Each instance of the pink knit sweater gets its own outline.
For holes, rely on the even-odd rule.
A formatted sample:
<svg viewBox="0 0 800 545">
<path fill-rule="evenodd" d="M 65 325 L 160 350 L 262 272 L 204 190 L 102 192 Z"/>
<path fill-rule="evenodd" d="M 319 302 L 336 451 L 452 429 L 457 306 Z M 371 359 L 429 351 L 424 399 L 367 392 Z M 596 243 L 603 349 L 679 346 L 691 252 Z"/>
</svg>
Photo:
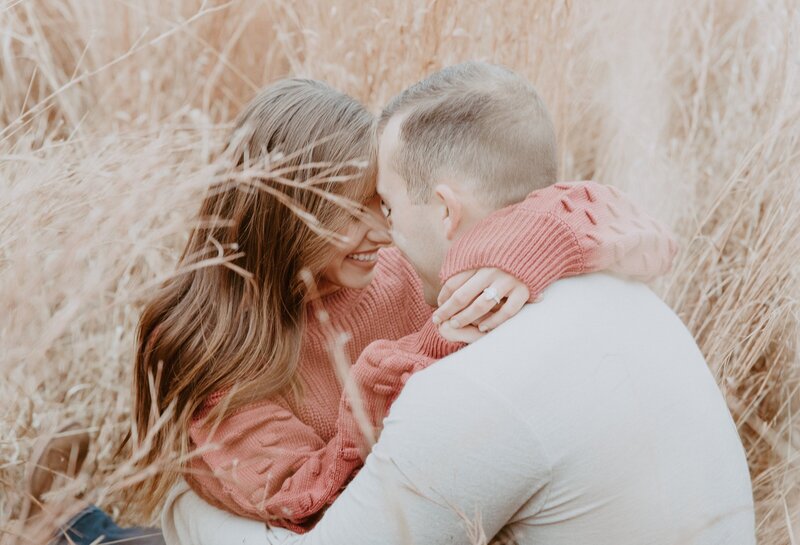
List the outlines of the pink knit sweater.
<svg viewBox="0 0 800 545">
<path fill-rule="evenodd" d="M 256 402 L 225 418 L 216 428 L 202 419 L 222 395 L 214 395 L 194 420 L 189 432 L 195 445 L 216 445 L 190 463 L 190 484 L 206 501 L 232 512 L 300 532 L 308 531 L 361 466 L 369 448 L 358 418 L 377 435 L 384 417 L 410 375 L 463 346 L 443 339 L 430 319 L 433 309 L 424 302 L 420 281 L 407 261 L 394 249 L 381 250 L 373 282 L 364 290 L 342 289 L 323 299 L 324 314 L 310 308 L 298 370 L 308 389 L 302 404 L 287 396 Z M 532 193 L 526 200 L 492 214 L 456 241 L 449 251 L 440 274 L 443 280 L 461 271 L 494 266 L 513 274 L 528 286 L 532 302 L 547 285 L 560 278 L 600 270 L 611 271 L 646 280 L 668 271 L 677 248 L 669 233 L 613 187 L 591 182 L 560 183 Z M 360 394 L 360 401 L 352 401 L 343 391 L 330 357 L 331 337 L 344 332 L 348 338 L 343 350 L 349 362 L 357 360 L 348 371 Z"/>
</svg>

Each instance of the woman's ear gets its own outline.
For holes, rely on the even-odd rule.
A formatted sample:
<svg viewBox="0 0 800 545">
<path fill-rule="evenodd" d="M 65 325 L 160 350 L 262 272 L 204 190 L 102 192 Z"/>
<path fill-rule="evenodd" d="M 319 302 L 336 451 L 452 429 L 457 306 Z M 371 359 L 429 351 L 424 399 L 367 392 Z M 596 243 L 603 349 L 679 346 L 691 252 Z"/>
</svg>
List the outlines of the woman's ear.
<svg viewBox="0 0 800 545">
<path fill-rule="evenodd" d="M 454 239 L 463 218 L 463 204 L 457 193 L 448 184 L 440 184 L 434 187 L 435 196 L 440 200 L 440 204 L 442 208 L 442 220 L 444 227 L 444 232 L 446 239 L 451 241 Z"/>
</svg>

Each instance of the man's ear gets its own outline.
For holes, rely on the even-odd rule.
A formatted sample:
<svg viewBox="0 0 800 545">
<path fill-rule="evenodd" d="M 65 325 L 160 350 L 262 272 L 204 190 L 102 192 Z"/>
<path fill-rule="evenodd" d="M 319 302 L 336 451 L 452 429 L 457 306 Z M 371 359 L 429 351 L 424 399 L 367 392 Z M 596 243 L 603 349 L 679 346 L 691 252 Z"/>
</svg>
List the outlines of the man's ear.
<svg viewBox="0 0 800 545">
<path fill-rule="evenodd" d="M 463 218 L 463 204 L 457 193 L 448 184 L 440 184 L 434 187 L 435 197 L 441 201 L 442 211 L 442 219 L 445 230 L 445 237 L 451 241 L 454 239 Z"/>
</svg>

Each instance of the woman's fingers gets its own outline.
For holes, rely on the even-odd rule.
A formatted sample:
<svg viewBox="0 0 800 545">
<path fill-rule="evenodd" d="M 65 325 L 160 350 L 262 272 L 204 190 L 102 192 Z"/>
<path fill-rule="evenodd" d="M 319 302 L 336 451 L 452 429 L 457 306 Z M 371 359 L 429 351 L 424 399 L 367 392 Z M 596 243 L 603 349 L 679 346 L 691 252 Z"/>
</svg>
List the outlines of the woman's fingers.
<svg viewBox="0 0 800 545">
<path fill-rule="evenodd" d="M 477 327 L 470 325 L 456 329 L 450 326 L 450 322 L 446 322 L 439 327 L 439 332 L 442 337 L 451 342 L 463 342 L 469 344 L 480 338 L 484 335 Z"/>
<path fill-rule="evenodd" d="M 453 293 L 472 277 L 473 277 L 476 272 L 475 270 L 468 270 L 457 274 L 448 279 L 442 287 L 437 299 L 437 304 L 440 308 L 453 294 Z M 446 320 L 449 316 L 441 320 L 442 321 Z"/>
<path fill-rule="evenodd" d="M 469 306 L 482 291 L 486 287 L 491 283 L 494 269 L 479 269 L 470 276 L 455 289 L 433 314 L 433 322 L 438 325 L 443 323 L 450 319 L 456 314 Z"/>
<path fill-rule="evenodd" d="M 501 276 L 488 284 L 484 283 L 478 284 L 470 284 L 469 282 L 461 289 L 465 290 L 464 300 L 472 296 L 472 301 L 467 307 L 450 318 L 449 322 L 453 328 L 458 328 L 470 324 L 479 322 L 498 305 L 501 300 L 509 294 L 514 287 L 516 281 L 511 276 Z M 493 296 L 488 296 L 485 292 L 488 288 Z"/>
<path fill-rule="evenodd" d="M 524 286 L 517 286 L 508 294 L 507 299 L 501 308 L 490 316 L 478 324 L 478 329 L 484 333 L 494 329 L 518 313 L 526 303 L 529 297 L 529 290 Z"/>
</svg>

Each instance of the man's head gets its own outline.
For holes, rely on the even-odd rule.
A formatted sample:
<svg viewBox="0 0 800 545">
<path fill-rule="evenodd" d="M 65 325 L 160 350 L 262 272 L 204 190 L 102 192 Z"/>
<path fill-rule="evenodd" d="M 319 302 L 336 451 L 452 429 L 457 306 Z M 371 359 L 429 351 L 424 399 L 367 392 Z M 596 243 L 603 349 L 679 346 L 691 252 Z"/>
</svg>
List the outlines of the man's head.
<svg viewBox="0 0 800 545">
<path fill-rule="evenodd" d="M 427 301 L 433 305 L 440 288 L 438 274 L 447 250 L 457 237 L 494 211 L 522 200 L 532 191 L 555 183 L 557 172 L 556 142 L 552 122 L 542 101 L 531 84 L 521 77 L 502 67 L 478 62 L 469 62 L 442 69 L 404 91 L 392 100 L 382 113 L 379 123 L 378 191 L 384 202 L 384 212 L 389 219 L 395 244 L 403 251 L 422 277 Z"/>
</svg>

